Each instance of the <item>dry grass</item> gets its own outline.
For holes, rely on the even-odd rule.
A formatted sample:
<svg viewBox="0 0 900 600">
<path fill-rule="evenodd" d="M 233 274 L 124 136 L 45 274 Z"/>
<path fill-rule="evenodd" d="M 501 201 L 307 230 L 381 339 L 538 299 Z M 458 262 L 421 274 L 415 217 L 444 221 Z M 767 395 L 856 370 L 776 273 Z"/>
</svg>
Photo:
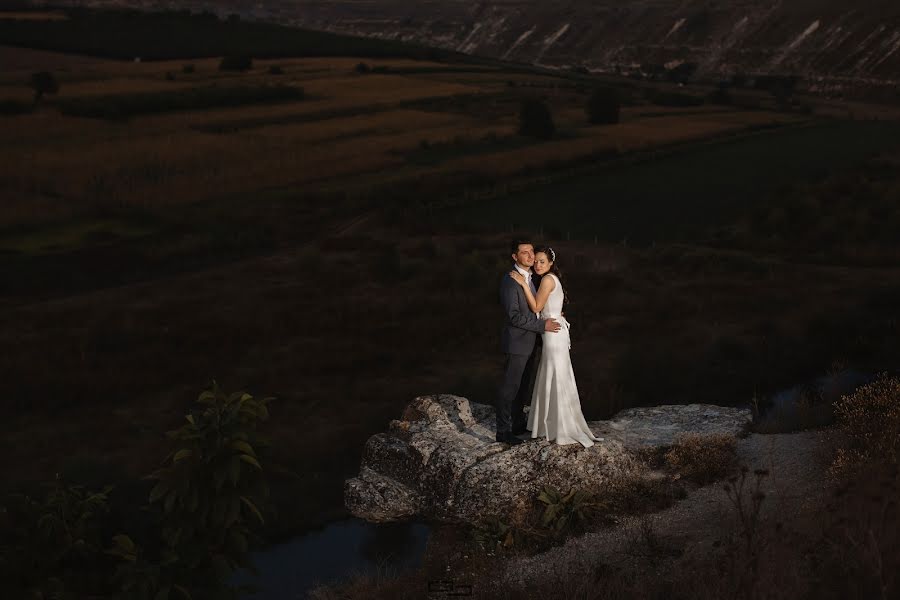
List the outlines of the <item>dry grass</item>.
<svg viewBox="0 0 900 600">
<path fill-rule="evenodd" d="M 900 378 L 884 374 L 872 383 L 862 386 L 853 394 L 842 398 L 834 407 L 839 426 L 846 435 L 848 440 L 847 446 L 841 449 L 835 459 L 833 470 L 837 473 L 846 474 L 860 465 L 875 462 L 885 462 L 889 464 L 897 464 L 900 459 Z"/>
<path fill-rule="evenodd" d="M 736 463 L 736 439 L 733 435 L 725 434 L 704 435 L 692 433 L 684 433 L 677 436 L 673 445 L 665 455 L 666 465 L 682 477 L 702 483 L 710 482 L 725 476 L 733 469 Z"/>
<path fill-rule="evenodd" d="M 582 118 L 566 105 L 568 95 L 561 97 L 560 114 L 567 127 L 581 128 L 577 138 L 466 156 L 466 150 L 456 150 L 435 166 L 410 167 L 403 156 L 424 142 L 440 145 L 465 140 L 474 148 L 486 135 L 507 136 L 515 133 L 517 103 L 493 104 L 486 115 L 395 108 L 409 101 L 496 92 L 493 82 L 504 81 L 502 73 L 474 73 L 479 77 L 462 84 L 458 73 L 391 74 L 387 73 L 354 74 L 355 58 L 261 60 L 249 74 L 218 73 L 215 59 L 190 61 L 196 72 L 184 76 L 180 71 L 185 61 L 138 63 L 103 61 L 72 62 L 64 75 L 60 97 L 179 89 L 204 81 L 203 86 L 222 81 L 253 83 L 275 82 L 303 85 L 309 100 L 270 106 L 252 106 L 139 117 L 122 124 L 55 115 L 51 97 L 41 111 L 0 121 L 0 178 L 7 195 L 0 226 L 72 217 L 103 210 L 159 210 L 168 205 L 211 201 L 223 195 L 252 194 L 261 188 L 312 191 L 337 182 L 352 188 L 353 180 L 377 173 L 395 173 L 387 178 L 399 182 L 426 175 L 463 180 L 468 176 L 506 177 L 527 168 L 609 152 L 624 152 L 737 131 L 772 117 L 763 113 L 707 114 L 635 119 L 613 127 L 582 128 Z M 3 49 L 4 53 L 16 56 L 22 79 L 31 65 L 43 64 L 62 55 Z M 372 60 L 371 66 L 430 68 L 441 65 L 407 60 Z M 30 92 L 25 85 L 6 85 L 0 95 L 30 98 Z M 301 122 L 314 114 L 345 111 L 345 116 Z M 286 74 L 274 77 L 265 72 L 267 64 L 279 64 Z M 199 129 L 233 126 L 232 133 L 202 133 Z M 164 81 L 166 72 L 176 73 L 176 81 Z"/>
<path fill-rule="evenodd" d="M 68 19 L 67 15 L 61 11 L 47 10 L 49 11 L 0 11 L 0 19 L 19 20 L 39 20 L 43 21 L 52 20 L 64 20 Z"/>
</svg>

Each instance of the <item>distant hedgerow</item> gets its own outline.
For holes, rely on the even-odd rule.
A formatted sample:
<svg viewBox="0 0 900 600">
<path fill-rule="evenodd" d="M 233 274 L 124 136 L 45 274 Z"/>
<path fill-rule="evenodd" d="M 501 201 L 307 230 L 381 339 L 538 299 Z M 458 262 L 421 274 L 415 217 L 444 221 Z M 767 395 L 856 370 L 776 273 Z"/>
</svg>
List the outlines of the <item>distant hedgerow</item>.
<svg viewBox="0 0 900 600">
<path fill-rule="evenodd" d="M 610 88 L 597 88 L 591 94 L 587 102 L 586 111 L 589 122 L 593 124 L 614 124 L 619 122 L 620 116 L 620 102 L 617 90 Z"/>
<path fill-rule="evenodd" d="M 555 132 L 555 127 L 549 107 L 541 100 L 534 98 L 530 98 L 523 101 L 520 108 L 519 119 L 519 133 L 526 136 L 542 139 L 548 139 L 552 138 Z"/>
<path fill-rule="evenodd" d="M 287 85 L 268 85 L 256 86 L 240 85 L 238 86 L 213 86 L 166 91 L 96 96 L 67 99 L 58 103 L 61 113 L 70 116 L 101 118 L 125 118 L 136 115 L 185 110 L 194 110 L 210 108 L 272 102 L 298 101 L 304 98 L 304 88 Z"/>
</svg>

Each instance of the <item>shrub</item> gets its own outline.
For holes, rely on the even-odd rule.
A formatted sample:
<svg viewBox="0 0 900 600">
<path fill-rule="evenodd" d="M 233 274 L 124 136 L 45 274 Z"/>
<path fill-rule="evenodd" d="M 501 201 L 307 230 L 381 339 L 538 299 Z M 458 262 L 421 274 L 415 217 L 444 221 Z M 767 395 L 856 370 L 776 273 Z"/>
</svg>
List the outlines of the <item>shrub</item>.
<svg viewBox="0 0 900 600">
<path fill-rule="evenodd" d="M 211 86 L 168 91 L 108 95 L 67 99 L 59 103 L 60 112 L 70 116 L 117 119 L 137 115 L 183 110 L 194 110 L 224 106 L 236 106 L 259 103 L 303 100 L 304 90 L 298 87 L 286 85 L 247 86 L 238 86 Z"/>
<path fill-rule="evenodd" d="M 555 132 L 555 126 L 549 109 L 545 103 L 535 98 L 530 98 L 525 100 L 521 103 L 519 115 L 519 133 L 523 135 L 540 139 L 548 139 L 552 138 Z"/>
<path fill-rule="evenodd" d="M 242 72 L 252 69 L 252 58 L 244 55 L 234 55 L 230 56 L 226 56 L 221 59 L 219 66 L 219 71 L 238 71 Z"/>
<path fill-rule="evenodd" d="M 723 477 L 734 467 L 736 458 L 735 450 L 736 440 L 733 435 L 723 434 L 716 434 L 704 435 L 693 433 L 684 433 L 677 436 L 673 445 L 665 456 L 666 462 L 670 468 L 678 472 L 682 477 L 701 483 L 706 483 Z"/>
<path fill-rule="evenodd" d="M 617 90 L 610 88 L 597 88 L 592 92 L 587 101 L 586 110 L 589 122 L 593 124 L 614 124 L 619 122 L 620 116 L 620 101 Z"/>
<path fill-rule="evenodd" d="M 524 522 L 512 516 L 511 523 L 497 517 L 489 518 L 475 525 L 472 531 L 475 542 L 485 550 L 498 551 L 528 547 L 539 549 L 561 542 L 574 534 L 582 533 L 609 513 L 610 505 L 589 492 L 583 490 L 573 489 L 565 493 L 545 484 L 536 499 L 534 510 L 524 516 Z"/>
<path fill-rule="evenodd" d="M 57 94 L 60 87 L 56 79 L 51 72 L 44 71 L 32 73 L 31 82 L 31 86 L 35 93 L 35 105 L 39 102 L 45 94 Z"/>
<path fill-rule="evenodd" d="M 667 72 L 668 78 L 675 83 L 687 84 L 696 71 L 698 67 L 697 63 L 685 62 L 676 66 Z"/>
<path fill-rule="evenodd" d="M 149 502 L 160 510 L 162 548 L 158 563 L 152 558 L 146 558 L 143 550 L 126 535 L 117 535 L 109 553 L 122 559 L 113 580 L 124 597 L 142 600 L 169 596 L 167 590 L 177 589 L 183 597 L 236 597 L 229 581 L 238 567 L 252 570 L 248 550 L 254 527 L 263 524 L 261 506 L 268 496 L 260 451 L 269 445 L 257 429 L 268 417 L 268 398 L 258 399 L 242 391 L 226 395 L 213 381 L 212 388 L 199 394 L 198 401 L 204 408 L 192 411 L 181 428 L 168 434 L 175 442 L 175 447 L 166 460 L 166 465 L 150 477 L 157 482 L 150 493 Z"/>
<path fill-rule="evenodd" d="M 835 471 L 842 471 L 863 463 L 877 462 L 896 463 L 900 460 L 900 378 L 883 374 L 873 382 L 859 388 L 851 395 L 842 397 L 835 405 L 835 411 L 839 426 L 845 432 L 848 442 L 847 447 L 839 449 L 833 466 Z"/>
<path fill-rule="evenodd" d="M 10 597 L 29 597 L 38 598 L 89 597 L 94 592 L 103 590 L 105 583 L 103 543 L 100 521 L 108 512 L 108 497 L 111 487 L 95 492 L 57 480 L 53 488 L 41 500 L 20 494 L 8 496 L 0 510 L 3 517 L 0 529 L 0 587 Z"/>
</svg>

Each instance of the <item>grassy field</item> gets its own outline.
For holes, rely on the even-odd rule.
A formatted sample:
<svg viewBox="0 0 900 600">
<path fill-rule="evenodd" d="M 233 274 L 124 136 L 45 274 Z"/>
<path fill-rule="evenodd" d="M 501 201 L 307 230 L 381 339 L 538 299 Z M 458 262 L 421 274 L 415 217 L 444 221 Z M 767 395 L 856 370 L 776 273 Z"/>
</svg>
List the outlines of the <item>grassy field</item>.
<svg viewBox="0 0 900 600">
<path fill-rule="evenodd" d="M 689 239 L 752 208 L 755 202 L 799 179 L 819 179 L 832 172 L 857 165 L 874 156 L 897 147 L 900 122 L 825 122 L 818 124 L 749 136 L 728 144 L 705 144 L 658 159 L 544 185 L 537 185 L 510 198 L 476 204 L 464 210 L 453 209 L 452 217 L 477 227 L 495 229 L 512 223 L 525 229 L 553 231 L 553 237 L 575 237 L 613 241 L 626 240 L 641 244 Z M 676 124 L 660 123 L 667 131 L 656 138 L 659 144 L 679 139 Z M 647 137 L 635 149 L 653 147 L 649 142 L 651 134 L 642 122 Z M 735 119 L 729 112 L 720 120 L 711 119 L 710 124 Z M 674 122 L 675 117 L 660 118 Z"/>
<path fill-rule="evenodd" d="M 865 234 L 895 216 L 897 193 L 897 173 L 866 157 L 895 149 L 896 124 L 820 121 L 815 116 L 704 105 L 688 109 L 654 106 L 636 92 L 617 126 L 590 126 L 582 110 L 590 88 L 542 73 L 396 57 L 309 57 L 257 60 L 248 73 L 220 73 L 217 58 L 143 62 L 104 60 L 5 47 L 0 98 L 31 98 L 27 83 L 32 71 L 51 69 L 62 83 L 58 96 L 46 96 L 31 114 L 0 117 L 0 270 L 0 353 L 0 397 L 5 398 L 0 453 L 7 489 L 50 480 L 56 472 L 86 483 L 133 480 L 158 466 L 166 441 L 160 432 L 175 426 L 200 389 L 214 376 L 226 388 L 279 397 L 272 406 L 275 459 L 285 470 L 274 481 L 279 514 L 270 534 L 280 536 L 341 514 L 341 482 L 357 468 L 361 446 L 417 395 L 446 391 L 490 403 L 499 372 L 497 282 L 508 266 L 504 253 L 513 225 L 555 245 L 569 280 L 574 362 L 586 415 L 595 420 L 631 404 L 697 401 L 739 404 L 847 362 L 869 369 L 897 361 L 895 316 L 900 264 L 890 239 Z M 145 115 L 119 120 L 68 117 L 57 110 L 66 99 L 172 92 L 204 85 L 296 85 L 306 92 L 303 101 Z M 534 95 L 550 105 L 560 135 L 548 142 L 517 135 L 519 102 Z M 826 207 L 812 220 L 793 220 L 810 206 Z M 811 255 L 808 249 L 826 238 L 832 244 Z M 846 190 L 853 202 L 830 202 Z M 380 69 L 359 74 L 360 61 Z M 834 228 L 846 216 L 855 228 Z"/>
</svg>

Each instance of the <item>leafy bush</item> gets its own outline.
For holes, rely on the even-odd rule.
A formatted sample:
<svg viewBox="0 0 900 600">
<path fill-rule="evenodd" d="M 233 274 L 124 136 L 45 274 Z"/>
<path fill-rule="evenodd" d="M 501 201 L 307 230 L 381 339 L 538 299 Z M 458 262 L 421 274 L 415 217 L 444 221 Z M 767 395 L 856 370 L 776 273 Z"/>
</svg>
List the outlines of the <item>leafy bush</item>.
<svg viewBox="0 0 900 600">
<path fill-rule="evenodd" d="M 685 478 L 702 483 L 713 481 L 726 475 L 734 467 L 736 458 L 735 452 L 736 440 L 733 435 L 723 434 L 716 434 L 704 435 L 693 433 L 684 433 L 677 436 L 673 445 L 665 455 L 665 460 L 669 467 Z"/>
<path fill-rule="evenodd" d="M 519 133 L 523 135 L 540 139 L 548 139 L 552 138 L 555 132 L 555 126 L 548 106 L 543 102 L 535 98 L 530 98 L 525 100 L 521 103 L 519 115 Z"/>
<path fill-rule="evenodd" d="M 259 424 L 268 419 L 267 398 L 261 400 L 242 392 L 225 394 L 214 381 L 211 389 L 201 393 L 197 401 L 205 407 L 186 416 L 186 425 L 168 434 L 176 443 L 163 468 L 150 476 L 157 481 L 150 494 L 150 504 L 160 509 L 162 549 L 158 561 L 146 558 L 142 549 L 127 535 L 116 535 L 110 553 L 122 559 L 114 579 L 123 597 L 147 600 L 168 596 L 176 591 L 189 598 L 198 592 L 205 597 L 236 597 L 237 591 L 227 583 L 237 568 L 253 569 L 248 552 L 253 526 L 264 523 L 260 505 L 269 496 L 259 452 L 269 445 L 258 431 Z"/>
<path fill-rule="evenodd" d="M 619 122 L 620 116 L 620 101 L 617 90 L 610 88 L 597 88 L 592 92 L 587 101 L 586 110 L 589 122 L 593 124 L 614 124 Z"/>
<path fill-rule="evenodd" d="M 220 71 L 238 71 L 242 72 L 252 69 L 253 62 L 251 57 L 243 55 L 234 55 L 232 56 L 226 56 L 222 58 L 218 67 Z"/>
<path fill-rule="evenodd" d="M 252 86 L 240 85 L 238 86 L 211 86 L 178 90 L 72 98 L 59 103 L 60 110 L 63 114 L 71 116 L 114 119 L 139 115 L 184 110 L 196 110 L 216 107 L 231 106 L 271 102 L 301 101 L 304 96 L 303 88 L 287 85 L 272 85 Z"/>
<path fill-rule="evenodd" d="M 526 522 L 517 522 L 511 523 L 496 517 L 487 519 L 473 529 L 474 540 L 484 549 L 496 551 L 527 547 L 544 548 L 564 540 L 574 534 L 582 533 L 610 511 L 610 504 L 600 501 L 592 494 L 586 491 L 574 489 L 565 494 L 551 486 L 544 486 L 536 499 L 535 509 L 526 518 Z"/>
<path fill-rule="evenodd" d="M 848 447 L 839 449 L 834 465 L 835 471 L 846 471 L 861 463 L 882 462 L 895 465 L 900 459 L 900 378 L 894 376 L 882 375 L 874 381 L 857 389 L 852 395 L 842 397 L 834 406 L 839 426 L 847 436 Z"/>
<path fill-rule="evenodd" d="M 120 598 L 124 600 L 154 600 L 236 598 L 239 590 L 228 583 L 238 567 L 253 571 L 248 552 L 254 529 L 263 523 L 263 507 L 268 495 L 261 456 L 268 444 L 257 429 L 268 418 L 267 399 L 256 399 L 245 393 L 224 394 L 215 384 L 197 399 L 203 407 L 186 415 L 186 425 L 167 434 L 176 442 L 163 467 L 151 476 L 156 482 L 149 496 L 148 519 L 127 512 L 116 516 L 128 518 L 128 527 L 136 527 L 139 520 L 149 527 L 137 541 L 124 532 L 113 536 L 107 549 L 108 536 L 120 526 L 112 524 L 108 499 L 111 485 L 97 492 L 58 481 L 44 498 L 37 500 L 25 494 L 10 495 L 0 508 L 0 598 Z"/>
<path fill-rule="evenodd" d="M 104 588 L 106 579 L 100 519 L 108 512 L 108 496 L 111 486 L 96 492 L 58 480 L 45 498 L 35 499 L 23 493 L 9 496 L 0 510 L 0 595 L 7 597 L 55 598 L 80 597 Z"/>
<path fill-rule="evenodd" d="M 606 505 L 597 501 L 592 494 L 581 490 L 572 490 L 565 495 L 550 486 L 545 486 L 539 495 L 538 500 L 545 506 L 540 522 L 541 526 L 559 535 L 571 530 L 580 530 L 589 524 Z"/>
</svg>

